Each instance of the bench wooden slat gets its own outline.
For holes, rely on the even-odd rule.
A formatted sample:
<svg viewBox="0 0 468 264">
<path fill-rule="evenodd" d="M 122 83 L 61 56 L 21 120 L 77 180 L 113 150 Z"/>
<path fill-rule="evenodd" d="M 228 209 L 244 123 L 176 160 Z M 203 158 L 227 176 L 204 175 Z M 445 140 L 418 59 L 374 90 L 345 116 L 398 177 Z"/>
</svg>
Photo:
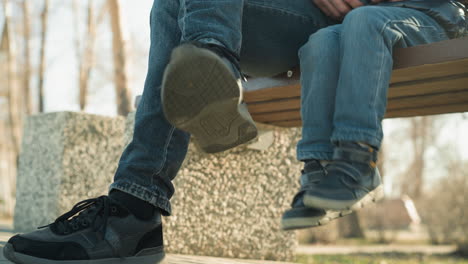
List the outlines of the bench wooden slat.
<svg viewBox="0 0 468 264">
<path fill-rule="evenodd" d="M 297 80 L 295 83 L 288 86 L 281 85 L 256 91 L 246 92 L 244 95 L 244 100 L 249 103 L 258 102 L 271 101 L 271 100 L 288 98 L 295 97 L 300 97 L 301 93 L 301 86 Z M 285 93 L 287 88 L 288 93 Z"/>
<path fill-rule="evenodd" d="M 420 116 L 442 114 L 453 113 L 464 112 L 468 111 L 466 104 L 451 104 L 453 105 L 448 105 L 434 106 L 422 108 L 407 109 L 393 110 L 386 113 L 385 118 L 396 118 L 407 117 Z M 294 118 L 280 121 L 270 121 L 265 123 L 272 125 L 283 127 L 295 127 L 302 126 L 302 122 L 298 115 Z"/>
<path fill-rule="evenodd" d="M 387 111 L 397 109 L 436 105 L 441 103 L 445 105 L 464 103 L 468 103 L 468 89 L 463 87 L 468 84 L 468 78 L 463 78 L 458 80 L 451 80 L 441 83 L 430 83 L 426 86 L 418 87 L 420 92 L 421 93 L 415 93 L 419 90 L 411 91 L 404 91 L 399 94 L 394 94 L 390 88 Z M 300 97 L 295 97 L 289 98 L 264 102 L 263 103 L 259 102 L 248 104 L 249 111 L 254 116 L 264 113 L 270 113 L 275 114 L 270 117 L 278 116 L 279 113 L 284 112 L 299 111 L 300 107 Z M 433 86 L 438 89 L 431 90 L 427 89 L 428 86 Z M 268 118 L 264 118 L 257 121 L 262 122 L 269 120 Z M 463 110 L 468 112 L 468 104 L 467 109 Z M 424 93 L 426 88 L 428 93 Z"/>
<path fill-rule="evenodd" d="M 388 96 L 387 118 L 438 114 L 468 111 L 468 37 L 431 44 L 402 49 L 395 51 L 394 69 Z M 254 119 L 259 122 L 288 127 L 301 125 L 300 116 L 300 87 L 298 74 L 294 74 L 291 79 L 284 76 L 267 79 L 254 79 L 246 84 L 248 88 L 261 90 L 246 92 L 244 98 Z"/>
<path fill-rule="evenodd" d="M 455 75 L 466 74 L 468 71 L 468 58 L 463 59 L 458 59 L 458 60 L 425 65 L 415 66 L 410 68 L 398 69 L 394 70 L 392 74 L 391 83 L 392 84 L 415 81 L 420 80 L 424 80 L 449 76 Z M 468 42 L 467 45 L 468 48 Z"/>
<path fill-rule="evenodd" d="M 425 65 L 412 68 L 396 70 L 394 71 L 390 87 L 389 97 L 395 97 L 413 94 L 423 94 L 427 91 L 434 90 L 445 90 L 445 85 L 440 86 L 439 83 L 447 80 L 464 78 L 468 77 L 468 59 L 453 61 L 432 65 Z M 278 79 L 275 83 L 274 87 L 257 90 L 244 93 L 244 100 L 249 103 L 270 101 L 278 99 L 282 99 L 294 97 L 299 97 L 301 93 L 301 88 L 299 80 L 294 80 L 287 83 L 293 83 L 289 85 L 283 85 L 282 80 Z M 243 85 L 250 86 L 250 82 Z M 409 88 L 411 86 L 418 86 Z M 452 87 L 452 85 L 447 86 Z"/>
<path fill-rule="evenodd" d="M 294 110 L 300 109 L 300 85 L 295 85 L 290 87 L 277 87 L 265 89 L 264 93 L 254 92 L 254 96 L 246 96 L 245 99 L 249 104 L 249 110 L 252 114 L 261 113 Z M 443 78 L 429 82 L 414 82 L 403 85 L 390 86 L 388 98 L 390 102 L 391 99 L 413 96 L 423 96 L 432 94 L 453 93 L 468 90 L 467 86 L 468 82 L 468 73 L 461 76 L 457 76 L 461 78 L 451 77 Z M 389 102 L 389 108 L 391 108 L 393 104 L 398 104 Z M 281 97 L 281 94 L 286 94 L 288 95 Z M 440 100 L 444 100 L 445 97 L 441 97 Z M 260 101 L 262 97 L 264 101 Z"/>
<path fill-rule="evenodd" d="M 464 91 L 460 92 L 426 95 L 424 96 L 400 98 L 388 101 L 388 108 L 386 118 L 403 117 L 449 113 L 464 112 L 468 111 L 468 91 Z M 296 100 L 290 101 L 287 106 L 291 108 L 286 110 L 258 113 L 252 113 L 253 118 L 257 121 L 271 124 L 276 122 L 300 119 L 300 103 Z"/>
<path fill-rule="evenodd" d="M 295 110 L 300 109 L 300 101 L 301 101 L 300 97 L 296 97 L 292 98 L 289 98 L 259 103 L 249 104 L 248 102 L 248 106 L 249 112 L 253 115 L 259 113 L 282 112 L 282 111 Z"/>
<path fill-rule="evenodd" d="M 419 108 L 399 109 L 388 111 L 385 116 L 387 118 L 398 118 L 407 117 L 422 116 L 442 114 L 457 113 L 464 112 L 468 111 L 467 103 L 460 104 L 453 104 L 433 106 Z"/>
<path fill-rule="evenodd" d="M 394 69 L 407 68 L 423 65 L 442 63 L 450 61 L 454 61 L 467 58 L 467 48 L 468 36 L 463 38 L 453 39 L 430 44 L 398 49 L 395 50 L 394 55 Z"/>
<path fill-rule="evenodd" d="M 466 104 L 466 111 L 468 111 L 468 90 L 464 91 L 447 93 L 434 94 L 414 96 L 391 99 L 388 100 L 388 104 L 387 111 L 395 110 L 400 109 L 408 109 L 415 108 L 436 106 L 441 105 L 462 104 Z"/>
<path fill-rule="evenodd" d="M 284 111 L 268 113 L 260 114 L 254 114 L 253 116 L 256 121 L 261 122 L 271 122 L 286 121 L 300 119 L 300 109 L 293 109 L 295 110 L 288 111 Z"/>
<path fill-rule="evenodd" d="M 419 96 L 416 99 L 411 97 L 403 98 L 399 98 L 396 100 L 390 100 L 385 118 L 404 117 L 439 114 L 446 113 L 464 112 L 468 110 L 468 91 L 462 91 L 462 92 L 431 95 Z M 300 109 L 298 103 L 291 102 L 292 107 L 297 106 L 291 110 L 252 114 L 253 118 L 257 121 L 271 124 L 280 122 L 300 119 Z"/>
<path fill-rule="evenodd" d="M 302 121 L 300 120 L 290 120 L 288 121 L 283 121 L 272 123 L 270 124 L 273 125 L 281 127 L 297 127 L 302 126 Z"/>
<path fill-rule="evenodd" d="M 419 81 L 407 82 L 403 84 L 394 84 L 390 86 L 388 97 L 390 99 L 409 96 L 413 96 L 433 94 L 446 93 L 456 92 L 461 91 L 468 90 L 467 86 L 468 82 L 468 72 L 460 75 L 454 76 L 448 76 L 444 77 L 427 79 L 424 81 Z M 468 66 L 468 60 L 467 63 Z"/>
</svg>

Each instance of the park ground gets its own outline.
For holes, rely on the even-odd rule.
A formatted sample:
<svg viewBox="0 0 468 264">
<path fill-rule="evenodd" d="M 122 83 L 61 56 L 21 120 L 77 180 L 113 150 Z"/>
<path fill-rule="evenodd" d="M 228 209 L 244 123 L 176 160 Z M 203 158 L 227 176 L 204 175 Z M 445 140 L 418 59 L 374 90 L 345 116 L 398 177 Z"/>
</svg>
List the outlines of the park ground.
<svg viewBox="0 0 468 264">
<path fill-rule="evenodd" d="M 331 245 L 300 245 L 297 250 L 298 253 L 296 263 L 309 264 L 468 264 L 468 258 L 464 258 L 455 254 L 456 246 L 448 245 L 433 246 L 420 241 L 416 243 L 407 243 L 403 242 L 386 245 L 378 244 L 364 240 L 343 240 Z M 275 262 L 231 260 L 190 256 L 176 256 L 174 255 L 169 257 L 168 264 L 191 263 L 218 264 L 222 263 L 229 264 L 277 263 Z M 13 233 L 11 220 L 0 219 L 0 248 L 3 247 L 7 240 Z M 0 264 L 10 264 L 9 263 L 0 253 Z"/>
</svg>

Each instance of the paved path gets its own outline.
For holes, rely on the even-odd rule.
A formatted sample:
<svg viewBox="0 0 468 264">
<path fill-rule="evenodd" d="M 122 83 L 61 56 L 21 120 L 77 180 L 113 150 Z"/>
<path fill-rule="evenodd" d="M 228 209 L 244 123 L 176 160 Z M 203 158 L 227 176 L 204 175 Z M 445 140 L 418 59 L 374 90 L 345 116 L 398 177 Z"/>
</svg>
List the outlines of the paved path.
<svg viewBox="0 0 468 264">
<path fill-rule="evenodd" d="M 393 245 L 374 245 L 352 246 L 317 245 L 305 246 L 299 246 L 296 251 L 298 254 L 315 255 L 329 255 L 352 254 L 371 254 L 394 253 L 406 253 L 410 254 L 412 253 L 429 254 L 427 255 L 436 254 L 448 254 L 452 253 L 456 250 L 456 246 L 448 245 L 437 246 L 425 245 Z"/>
<path fill-rule="evenodd" d="M 259 261 L 249 260 L 229 259 L 209 257 L 194 256 L 178 255 L 169 254 L 166 258 L 164 264 L 261 264 L 292 264 L 294 263 L 277 262 Z M 11 235 L 12 237 L 11 224 L 5 221 L 0 221 L 0 264 L 13 264 L 6 260 L 3 255 L 3 247 L 8 239 Z"/>
<path fill-rule="evenodd" d="M 361 254 L 396 253 L 411 253 L 434 254 L 448 254 L 455 251 L 455 246 L 440 246 L 418 245 L 380 245 L 358 246 L 333 246 L 327 245 L 325 246 L 317 245 L 311 246 L 299 246 L 297 250 L 297 254 L 320 255 L 355 254 Z M 259 261 L 249 260 L 229 259 L 209 257 L 194 256 L 178 255 L 170 254 L 166 257 L 165 264 L 261 264 L 293 264 L 291 263 L 277 262 Z M 8 239 L 8 238 L 12 236 L 11 223 L 0 220 L 0 264 L 12 264 L 3 257 L 3 247 Z"/>
</svg>

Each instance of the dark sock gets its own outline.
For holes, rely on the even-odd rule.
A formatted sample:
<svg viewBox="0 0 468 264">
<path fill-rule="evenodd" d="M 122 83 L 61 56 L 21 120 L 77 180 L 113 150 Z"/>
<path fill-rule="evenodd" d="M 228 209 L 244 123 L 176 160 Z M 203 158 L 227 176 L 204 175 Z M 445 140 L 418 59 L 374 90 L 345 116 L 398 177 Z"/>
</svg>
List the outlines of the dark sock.
<svg viewBox="0 0 468 264">
<path fill-rule="evenodd" d="M 108 197 L 116 201 L 128 209 L 133 215 L 142 220 L 149 220 L 153 217 L 156 212 L 160 212 L 156 208 L 156 207 L 149 203 L 124 192 L 117 190 L 112 190 Z"/>
</svg>

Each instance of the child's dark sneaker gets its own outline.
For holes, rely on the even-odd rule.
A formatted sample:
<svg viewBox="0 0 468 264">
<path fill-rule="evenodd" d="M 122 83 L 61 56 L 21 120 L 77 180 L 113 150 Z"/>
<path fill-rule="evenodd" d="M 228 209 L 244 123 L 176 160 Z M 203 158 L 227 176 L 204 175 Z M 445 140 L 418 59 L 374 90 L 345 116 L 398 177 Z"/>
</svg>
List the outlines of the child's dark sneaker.
<svg viewBox="0 0 468 264">
<path fill-rule="evenodd" d="M 223 151 L 249 141 L 257 136 L 257 129 L 247 109 L 246 104 L 242 103 L 242 89 L 241 80 L 242 76 L 239 66 L 238 57 L 224 47 L 212 44 L 203 44 L 196 42 L 189 42 L 181 45 L 174 49 L 164 74 L 162 86 L 162 102 L 165 115 L 168 121 L 176 127 L 192 134 L 205 152 L 212 153 Z"/>
<path fill-rule="evenodd" d="M 334 210 L 357 210 L 370 203 L 376 202 L 382 199 L 384 195 L 383 188 L 380 175 L 376 167 L 377 157 L 377 151 L 371 147 L 368 147 L 357 143 L 345 142 L 341 142 L 335 148 L 332 162 L 327 167 L 328 174 L 326 178 L 305 192 L 304 199 L 304 204 L 309 207 L 313 207 Z"/>
<path fill-rule="evenodd" d="M 289 230 L 313 227 L 326 224 L 332 220 L 350 213 L 352 211 L 337 211 L 327 210 L 309 207 L 306 207 L 303 202 L 303 196 L 308 189 L 317 184 L 326 176 L 327 172 L 318 161 L 312 160 L 307 162 L 301 176 L 301 188 L 294 198 L 290 209 L 285 212 L 282 217 L 281 224 L 283 230 Z"/>
<path fill-rule="evenodd" d="M 160 263 L 164 257 L 162 227 L 160 213 L 155 213 L 152 219 L 146 221 L 138 219 L 125 208 L 106 196 L 102 196 L 98 198 L 83 201 L 74 206 L 72 210 L 58 218 L 55 222 L 34 232 L 13 236 L 4 247 L 4 256 L 9 260 L 15 263 L 24 264 L 110 264 L 116 263 L 127 264 L 151 264 Z"/>
</svg>

